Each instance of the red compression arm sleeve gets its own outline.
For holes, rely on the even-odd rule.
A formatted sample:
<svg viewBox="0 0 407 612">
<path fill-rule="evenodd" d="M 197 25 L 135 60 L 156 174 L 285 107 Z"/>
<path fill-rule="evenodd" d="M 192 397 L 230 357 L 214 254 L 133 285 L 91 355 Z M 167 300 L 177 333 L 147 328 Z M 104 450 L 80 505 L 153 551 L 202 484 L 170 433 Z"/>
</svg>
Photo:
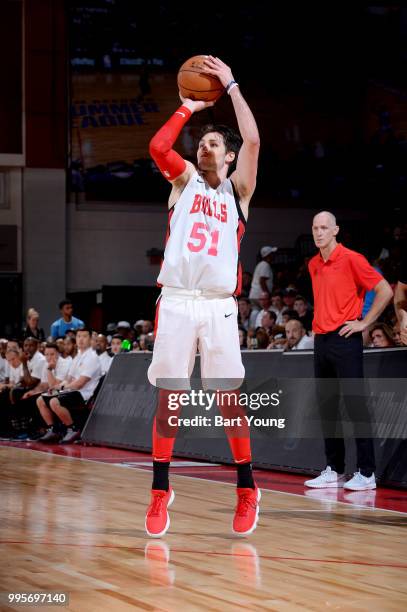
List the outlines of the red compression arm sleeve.
<svg viewBox="0 0 407 612">
<path fill-rule="evenodd" d="M 181 106 L 155 135 L 150 142 L 149 150 L 151 156 L 159 169 L 165 178 L 170 181 L 174 180 L 184 172 L 186 168 L 186 162 L 172 147 L 184 126 L 190 117 L 192 113 L 186 106 Z"/>
</svg>

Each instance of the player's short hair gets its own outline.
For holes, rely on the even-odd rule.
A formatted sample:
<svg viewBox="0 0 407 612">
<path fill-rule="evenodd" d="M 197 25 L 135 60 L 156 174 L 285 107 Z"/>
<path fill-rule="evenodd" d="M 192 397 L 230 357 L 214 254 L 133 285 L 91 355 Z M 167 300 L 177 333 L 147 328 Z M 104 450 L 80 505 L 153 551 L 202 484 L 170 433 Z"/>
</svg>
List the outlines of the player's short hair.
<svg viewBox="0 0 407 612">
<path fill-rule="evenodd" d="M 231 151 L 236 153 L 237 155 L 242 145 L 243 141 L 240 135 L 237 131 L 230 127 L 223 124 L 206 124 L 201 130 L 199 137 L 200 141 L 207 133 L 217 132 L 222 136 L 227 152 Z"/>
</svg>

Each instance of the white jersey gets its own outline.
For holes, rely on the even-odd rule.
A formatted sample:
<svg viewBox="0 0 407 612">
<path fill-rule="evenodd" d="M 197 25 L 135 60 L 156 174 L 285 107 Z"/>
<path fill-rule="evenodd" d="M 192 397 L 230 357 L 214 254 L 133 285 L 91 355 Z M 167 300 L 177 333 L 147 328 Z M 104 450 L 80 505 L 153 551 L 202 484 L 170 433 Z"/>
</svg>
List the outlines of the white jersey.
<svg viewBox="0 0 407 612">
<path fill-rule="evenodd" d="M 185 187 L 178 201 L 170 210 L 164 259 L 157 281 L 162 286 L 193 290 L 197 289 L 210 292 L 239 295 L 241 286 L 241 267 L 239 261 L 240 244 L 245 228 L 245 220 L 239 204 L 238 198 L 230 179 L 226 179 L 215 189 L 211 188 L 196 171 Z"/>
</svg>

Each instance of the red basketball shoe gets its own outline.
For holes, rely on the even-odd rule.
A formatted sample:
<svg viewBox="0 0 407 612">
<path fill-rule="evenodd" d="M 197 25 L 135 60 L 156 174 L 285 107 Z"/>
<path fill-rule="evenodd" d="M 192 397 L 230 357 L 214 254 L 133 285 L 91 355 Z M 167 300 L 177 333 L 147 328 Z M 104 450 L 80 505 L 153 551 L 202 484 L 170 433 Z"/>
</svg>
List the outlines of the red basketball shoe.
<svg viewBox="0 0 407 612">
<path fill-rule="evenodd" d="M 167 509 L 173 502 L 175 494 L 171 486 L 170 485 L 168 492 L 164 490 L 151 490 L 151 502 L 147 510 L 145 522 L 145 528 L 148 535 L 152 537 L 161 537 L 166 533 L 170 525 L 170 518 Z"/>
<path fill-rule="evenodd" d="M 256 485 L 255 489 L 249 488 L 237 488 L 236 490 L 238 498 L 233 524 L 233 531 L 239 535 L 247 535 L 251 533 L 256 529 L 259 511 L 259 502 L 262 494 Z"/>
</svg>

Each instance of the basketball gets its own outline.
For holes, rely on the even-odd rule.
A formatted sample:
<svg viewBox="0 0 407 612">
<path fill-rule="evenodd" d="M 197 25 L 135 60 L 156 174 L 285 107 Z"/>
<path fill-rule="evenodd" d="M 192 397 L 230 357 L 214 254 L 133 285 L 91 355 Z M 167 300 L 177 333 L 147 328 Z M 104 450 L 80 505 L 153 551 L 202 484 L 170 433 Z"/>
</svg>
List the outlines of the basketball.
<svg viewBox="0 0 407 612">
<path fill-rule="evenodd" d="M 197 55 L 190 58 L 182 64 L 178 72 L 177 81 L 180 92 L 182 96 L 193 100 L 210 101 L 215 101 L 224 93 L 224 88 L 217 77 L 202 72 L 204 64 L 205 55 Z"/>
</svg>

